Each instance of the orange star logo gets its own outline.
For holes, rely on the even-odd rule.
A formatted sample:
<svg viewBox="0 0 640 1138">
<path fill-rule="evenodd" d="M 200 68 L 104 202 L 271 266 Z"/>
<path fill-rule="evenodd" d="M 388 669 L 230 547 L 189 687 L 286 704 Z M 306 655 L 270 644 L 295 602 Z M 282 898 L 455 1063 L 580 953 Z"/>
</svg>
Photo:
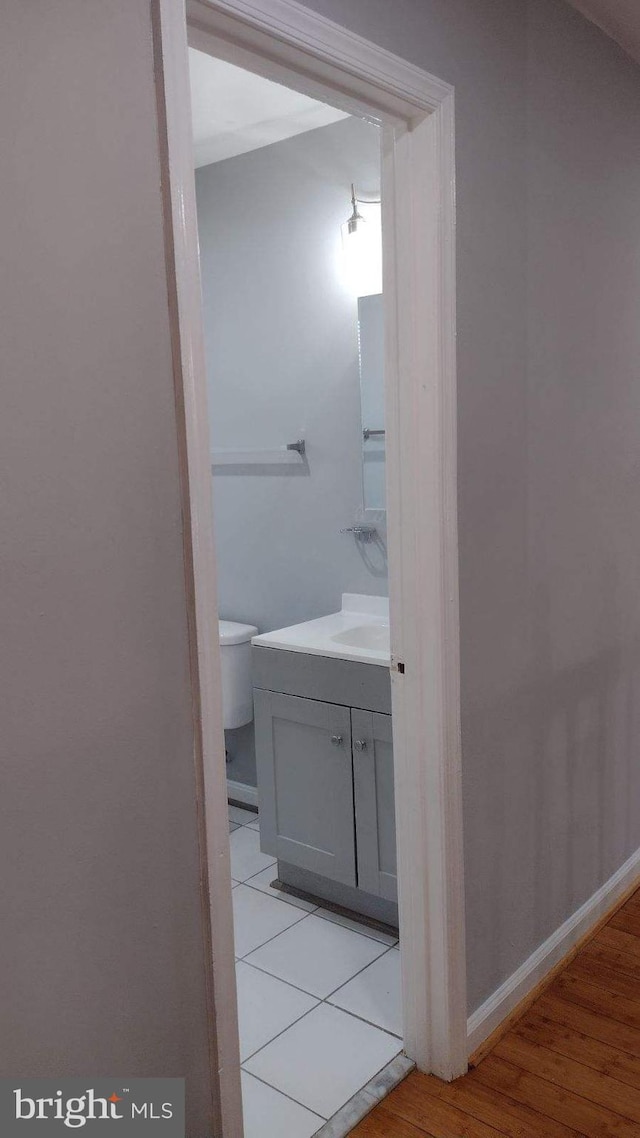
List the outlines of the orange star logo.
<svg viewBox="0 0 640 1138">
<path fill-rule="evenodd" d="M 110 1097 L 108 1101 L 114 1103 L 116 1103 L 123 1100 L 114 1092 Z"/>
</svg>

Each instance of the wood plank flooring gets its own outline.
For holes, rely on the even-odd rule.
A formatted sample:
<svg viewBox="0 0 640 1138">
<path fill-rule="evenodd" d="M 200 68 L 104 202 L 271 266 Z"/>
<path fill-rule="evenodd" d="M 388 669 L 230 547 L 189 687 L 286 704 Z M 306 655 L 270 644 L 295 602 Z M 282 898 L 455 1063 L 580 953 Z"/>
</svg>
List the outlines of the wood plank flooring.
<svg viewBox="0 0 640 1138">
<path fill-rule="evenodd" d="M 475 1068 L 451 1085 L 416 1072 L 409 1076 L 353 1131 L 354 1138 L 492 1138 L 640 1138 L 640 893 L 639 889 L 582 950 Z"/>
</svg>

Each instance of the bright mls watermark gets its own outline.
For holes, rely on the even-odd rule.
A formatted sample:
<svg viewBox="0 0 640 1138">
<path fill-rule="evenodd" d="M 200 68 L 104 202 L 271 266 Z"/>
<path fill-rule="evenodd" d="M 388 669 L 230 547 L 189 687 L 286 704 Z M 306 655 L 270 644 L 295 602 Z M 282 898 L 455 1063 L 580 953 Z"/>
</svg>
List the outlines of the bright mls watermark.
<svg viewBox="0 0 640 1138">
<path fill-rule="evenodd" d="M 104 1138 L 143 1138 L 147 1135 L 157 1138 L 185 1138 L 185 1098 L 184 1079 L 167 1078 L 95 1079 L 70 1078 L 58 1079 L 0 1079 L 0 1135 L 4 1138 L 28 1138 L 81 1131 L 87 1138 L 98 1133 Z"/>
</svg>

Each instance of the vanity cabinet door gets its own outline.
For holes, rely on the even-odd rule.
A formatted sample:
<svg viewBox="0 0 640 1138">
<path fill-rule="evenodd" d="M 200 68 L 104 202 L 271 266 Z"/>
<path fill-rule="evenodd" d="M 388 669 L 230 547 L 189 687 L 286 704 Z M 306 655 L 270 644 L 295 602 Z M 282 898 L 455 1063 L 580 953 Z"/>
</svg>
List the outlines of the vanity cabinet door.
<svg viewBox="0 0 640 1138">
<path fill-rule="evenodd" d="M 354 772 L 356 835 L 358 858 L 358 885 L 360 889 L 391 901 L 397 901 L 397 878 L 393 756 L 391 716 L 352 709 L 352 737 Z"/>
<path fill-rule="evenodd" d="M 349 708 L 314 700 L 255 689 L 256 748 L 260 797 L 260 832 L 263 851 L 291 864 L 348 885 L 356 885 L 353 791 L 350 719 Z"/>
</svg>

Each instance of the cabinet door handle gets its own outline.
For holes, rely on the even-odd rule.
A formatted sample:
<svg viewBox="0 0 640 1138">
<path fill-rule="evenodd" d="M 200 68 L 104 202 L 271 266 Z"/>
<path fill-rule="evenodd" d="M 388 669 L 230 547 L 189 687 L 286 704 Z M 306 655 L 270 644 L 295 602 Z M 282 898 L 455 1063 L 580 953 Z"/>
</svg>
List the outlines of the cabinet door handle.
<svg viewBox="0 0 640 1138">
<path fill-rule="evenodd" d="M 338 746 L 342 745 L 343 741 L 343 736 L 338 734 L 331 735 L 330 740 L 333 746 Z"/>
<path fill-rule="evenodd" d="M 366 751 L 367 746 L 367 741 L 364 739 L 356 739 L 354 742 L 355 749 L 360 752 Z"/>
</svg>

